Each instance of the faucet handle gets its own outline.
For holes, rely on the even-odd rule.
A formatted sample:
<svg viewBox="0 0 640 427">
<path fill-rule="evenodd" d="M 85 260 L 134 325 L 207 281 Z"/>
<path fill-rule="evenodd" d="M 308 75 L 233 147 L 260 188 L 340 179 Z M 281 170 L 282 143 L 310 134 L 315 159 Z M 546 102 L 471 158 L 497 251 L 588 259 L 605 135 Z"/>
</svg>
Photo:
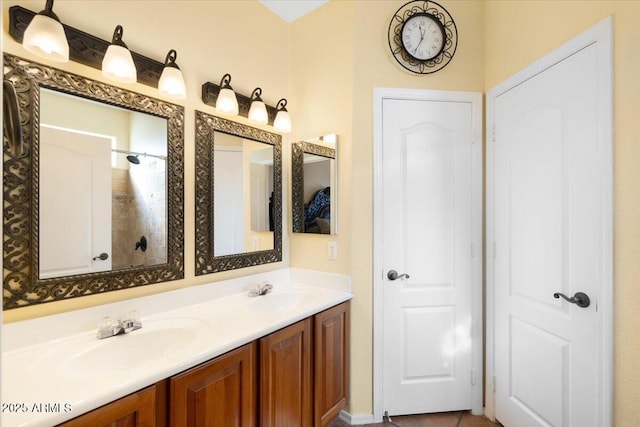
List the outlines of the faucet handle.
<svg viewBox="0 0 640 427">
<path fill-rule="evenodd" d="M 97 335 L 99 339 L 105 338 L 113 335 L 113 331 L 114 323 L 110 316 L 103 316 L 98 323 L 98 328 Z"/>
</svg>

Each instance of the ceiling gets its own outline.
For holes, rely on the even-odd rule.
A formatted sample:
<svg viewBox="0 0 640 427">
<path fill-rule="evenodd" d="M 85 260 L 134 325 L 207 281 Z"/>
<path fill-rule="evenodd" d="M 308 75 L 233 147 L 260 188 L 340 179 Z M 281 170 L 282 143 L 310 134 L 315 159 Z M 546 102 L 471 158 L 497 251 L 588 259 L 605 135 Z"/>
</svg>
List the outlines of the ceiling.
<svg viewBox="0 0 640 427">
<path fill-rule="evenodd" d="M 290 23 L 319 7 L 327 3 L 330 0 L 260 0 L 258 1 L 268 8 L 287 22 Z"/>
</svg>

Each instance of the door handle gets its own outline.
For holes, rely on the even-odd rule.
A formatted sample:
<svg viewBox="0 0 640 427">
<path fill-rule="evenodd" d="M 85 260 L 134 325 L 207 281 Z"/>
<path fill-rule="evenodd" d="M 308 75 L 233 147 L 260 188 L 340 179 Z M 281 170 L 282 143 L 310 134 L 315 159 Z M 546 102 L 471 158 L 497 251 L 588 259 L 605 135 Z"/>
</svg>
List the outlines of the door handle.
<svg viewBox="0 0 640 427">
<path fill-rule="evenodd" d="M 404 276 L 407 280 L 408 279 L 411 277 L 407 274 L 401 274 L 399 275 L 396 270 L 390 270 L 387 274 L 387 278 L 392 281 L 403 278 Z"/>
<path fill-rule="evenodd" d="M 108 254 L 103 252 L 99 256 L 93 257 L 93 260 L 103 260 L 103 261 L 108 259 L 109 255 Z"/>
<path fill-rule="evenodd" d="M 573 297 L 570 298 L 565 295 L 561 293 L 554 293 L 553 296 L 557 299 L 561 297 L 570 303 L 574 303 L 578 306 L 584 308 L 588 307 L 590 304 L 590 299 L 588 295 L 582 292 L 576 292 Z"/>
</svg>

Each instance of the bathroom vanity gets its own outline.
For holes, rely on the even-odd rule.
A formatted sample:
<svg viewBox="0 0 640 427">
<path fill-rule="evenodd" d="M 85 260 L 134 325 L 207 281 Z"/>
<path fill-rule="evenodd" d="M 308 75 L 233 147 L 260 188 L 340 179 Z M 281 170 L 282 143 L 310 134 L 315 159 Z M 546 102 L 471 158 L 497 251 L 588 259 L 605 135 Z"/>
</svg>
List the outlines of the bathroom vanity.
<svg viewBox="0 0 640 427">
<path fill-rule="evenodd" d="M 85 414 L 61 425 L 65 427 L 94 426 L 98 425 L 159 426 L 169 425 L 179 427 L 192 425 L 193 420 L 200 420 L 205 425 L 228 426 L 327 426 L 348 403 L 348 354 L 349 302 L 347 301 L 268 335 L 186 371 Z"/>
<path fill-rule="evenodd" d="M 348 277 L 297 269 L 283 269 L 267 273 L 229 280 L 43 318 L 8 324 L 3 339 L 3 403 L 14 402 L 15 411 L 2 412 L 2 426 L 85 426 L 108 425 L 155 426 L 215 425 L 224 426 L 327 426 L 348 402 L 350 281 Z M 142 328 L 126 334 L 100 340 L 96 338 L 97 323 L 103 315 L 117 316 L 134 308 L 140 311 Z M 265 281 L 273 282 L 273 290 L 267 294 L 251 298 L 247 292 Z M 52 411 L 34 412 L 36 404 L 47 404 Z"/>
</svg>

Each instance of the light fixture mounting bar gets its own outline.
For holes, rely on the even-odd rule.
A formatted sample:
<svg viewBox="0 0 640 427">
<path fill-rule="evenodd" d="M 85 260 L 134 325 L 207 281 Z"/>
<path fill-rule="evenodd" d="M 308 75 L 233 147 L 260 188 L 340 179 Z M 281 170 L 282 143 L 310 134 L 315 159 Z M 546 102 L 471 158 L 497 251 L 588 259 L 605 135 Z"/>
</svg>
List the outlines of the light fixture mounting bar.
<svg viewBox="0 0 640 427">
<path fill-rule="evenodd" d="M 215 107 L 217 98 L 221 88 L 219 85 L 209 82 L 207 82 L 202 85 L 202 101 L 207 105 Z M 239 115 L 248 118 L 248 114 L 251 106 L 251 98 L 243 95 L 236 92 L 239 110 Z M 268 115 L 268 124 L 272 125 L 277 113 L 277 109 L 265 103 Z"/>
<path fill-rule="evenodd" d="M 100 70 L 102 66 L 102 61 L 110 42 L 101 39 L 77 29 L 64 24 L 62 24 L 66 35 L 69 46 L 69 59 L 96 69 Z M 163 70 L 164 64 L 132 51 L 131 54 L 137 70 L 137 81 L 156 88 Z M 9 33 L 13 39 L 21 43 L 23 39 L 24 32 L 31 21 L 37 13 L 19 6 L 12 6 L 9 10 Z"/>
</svg>

